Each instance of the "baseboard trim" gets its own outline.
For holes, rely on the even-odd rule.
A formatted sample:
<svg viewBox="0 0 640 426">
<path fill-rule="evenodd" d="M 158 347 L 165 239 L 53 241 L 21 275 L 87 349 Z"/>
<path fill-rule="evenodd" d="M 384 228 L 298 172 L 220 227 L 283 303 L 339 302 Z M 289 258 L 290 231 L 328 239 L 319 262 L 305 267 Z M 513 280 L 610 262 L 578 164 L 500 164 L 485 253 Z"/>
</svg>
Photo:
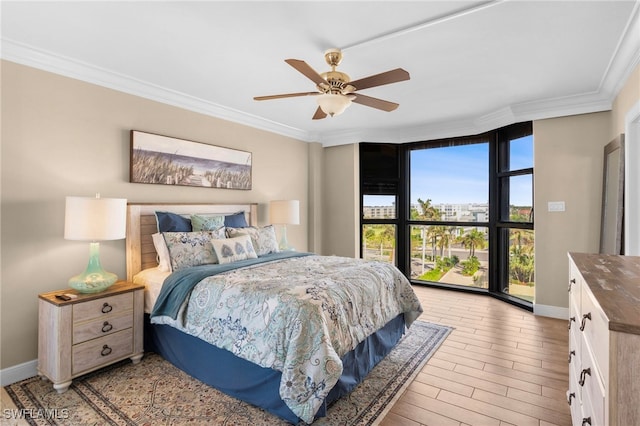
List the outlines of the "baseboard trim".
<svg viewBox="0 0 640 426">
<path fill-rule="evenodd" d="M 38 360 L 33 360 L 21 364 L 10 367 L 0 370 L 0 386 L 4 387 L 8 385 L 28 378 L 36 376 L 38 374 L 37 369 Z"/>
<path fill-rule="evenodd" d="M 554 318 L 561 319 L 569 319 L 569 309 L 567 308 L 559 307 L 550 305 L 546 305 L 534 304 L 534 314 L 536 315 Z"/>
</svg>

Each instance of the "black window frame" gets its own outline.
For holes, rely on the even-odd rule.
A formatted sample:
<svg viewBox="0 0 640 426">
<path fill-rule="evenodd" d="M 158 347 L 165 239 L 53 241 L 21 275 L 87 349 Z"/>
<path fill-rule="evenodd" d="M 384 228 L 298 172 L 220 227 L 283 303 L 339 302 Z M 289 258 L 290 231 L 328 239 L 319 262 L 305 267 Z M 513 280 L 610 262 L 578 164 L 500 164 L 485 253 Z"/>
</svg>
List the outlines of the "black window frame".
<svg viewBox="0 0 640 426">
<path fill-rule="evenodd" d="M 362 155 L 363 150 L 371 149 L 373 145 L 382 146 L 396 153 L 395 158 L 398 173 L 394 176 L 377 177 L 372 175 L 360 176 L 360 257 L 364 256 L 362 228 L 368 224 L 391 224 L 396 226 L 396 265 L 410 280 L 412 284 L 432 286 L 457 290 L 487 294 L 530 311 L 534 310 L 532 302 L 506 294 L 501 290 L 509 278 L 509 229 L 534 229 L 533 215 L 530 222 L 511 221 L 509 214 L 509 178 L 515 176 L 531 175 L 533 184 L 533 167 L 515 170 L 509 168 L 509 142 L 522 136 L 533 135 L 532 122 L 523 122 L 476 135 L 400 144 L 385 144 L 364 142 L 360 144 L 360 167 L 367 157 Z M 410 154 L 412 150 L 471 144 L 489 142 L 489 218 L 487 222 L 473 222 L 474 226 L 488 228 L 489 254 L 488 270 L 489 276 L 489 284 L 488 289 L 458 286 L 449 284 L 411 280 L 410 235 L 410 226 L 421 225 L 458 225 L 460 222 L 412 220 L 410 216 Z M 394 195 L 396 199 L 396 215 L 395 219 L 364 218 L 364 199 L 365 195 Z M 381 189 L 383 192 L 371 193 L 372 188 Z M 507 260 L 500 263 L 500 259 Z"/>
</svg>

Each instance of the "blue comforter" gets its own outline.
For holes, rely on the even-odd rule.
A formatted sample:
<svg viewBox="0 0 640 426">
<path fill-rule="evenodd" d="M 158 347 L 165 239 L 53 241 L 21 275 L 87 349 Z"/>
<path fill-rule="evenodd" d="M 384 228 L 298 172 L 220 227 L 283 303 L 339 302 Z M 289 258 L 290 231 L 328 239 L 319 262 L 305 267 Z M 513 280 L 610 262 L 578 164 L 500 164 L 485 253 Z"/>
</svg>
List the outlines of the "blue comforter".
<svg viewBox="0 0 640 426">
<path fill-rule="evenodd" d="M 304 253 L 280 253 L 255 261 L 243 261 L 228 265 L 197 267 L 190 271 L 180 271 L 167 279 L 152 313 L 152 322 L 168 324 L 263 367 L 281 371 L 280 396 L 293 413 L 307 423 L 311 423 L 324 400 L 342 374 L 342 357 L 359 343 L 397 316 L 403 313 L 408 327 L 421 314 L 422 308 L 406 277 L 392 265 L 344 257 L 311 255 Z"/>
</svg>

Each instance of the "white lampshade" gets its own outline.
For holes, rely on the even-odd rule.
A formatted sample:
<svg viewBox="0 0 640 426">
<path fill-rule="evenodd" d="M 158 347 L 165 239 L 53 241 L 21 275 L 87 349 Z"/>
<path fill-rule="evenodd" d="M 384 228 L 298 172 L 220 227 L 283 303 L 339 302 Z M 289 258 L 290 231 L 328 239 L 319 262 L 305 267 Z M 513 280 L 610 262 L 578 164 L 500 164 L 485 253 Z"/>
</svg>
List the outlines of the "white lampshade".
<svg viewBox="0 0 640 426">
<path fill-rule="evenodd" d="M 286 224 L 297 225 L 300 223 L 299 204 L 299 200 L 278 200 L 270 202 L 270 222 L 273 224 Z"/>
<path fill-rule="evenodd" d="M 68 196 L 66 198 L 64 238 L 68 240 L 95 241 L 124 239 L 126 235 L 126 212 L 127 200 L 125 199 L 90 197 L 80 197 Z"/>
<path fill-rule="evenodd" d="M 339 115 L 350 105 L 352 101 L 355 97 L 354 95 L 346 95 L 338 94 L 326 93 L 321 95 L 317 96 L 317 102 L 320 107 L 322 111 L 331 116 Z"/>
</svg>

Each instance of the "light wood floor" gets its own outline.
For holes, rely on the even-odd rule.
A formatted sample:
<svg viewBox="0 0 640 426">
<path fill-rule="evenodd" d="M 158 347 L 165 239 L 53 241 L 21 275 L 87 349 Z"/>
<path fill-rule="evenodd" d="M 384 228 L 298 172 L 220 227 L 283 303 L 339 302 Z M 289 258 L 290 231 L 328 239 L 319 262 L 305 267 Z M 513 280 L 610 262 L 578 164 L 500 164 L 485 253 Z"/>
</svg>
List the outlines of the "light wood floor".
<svg viewBox="0 0 640 426">
<path fill-rule="evenodd" d="M 415 290 L 421 300 L 424 311 L 420 320 L 456 327 L 386 416 L 380 426 L 512 425 L 559 426 L 572 424 L 565 394 L 568 387 L 568 334 L 566 321 L 538 316 L 490 297 L 417 286 Z"/>
<path fill-rule="evenodd" d="M 566 321 L 535 316 L 530 313 L 489 297 L 424 287 L 414 287 L 425 309 L 421 320 L 456 327 L 383 420 L 380 426 L 516 425 L 557 426 L 570 425 L 570 416 L 565 394 L 568 384 L 568 334 Z M 4 409 L 11 406 L 6 392 L 2 389 Z M 27 422 L 16 422 L 11 424 L 21 425 Z"/>
</svg>

